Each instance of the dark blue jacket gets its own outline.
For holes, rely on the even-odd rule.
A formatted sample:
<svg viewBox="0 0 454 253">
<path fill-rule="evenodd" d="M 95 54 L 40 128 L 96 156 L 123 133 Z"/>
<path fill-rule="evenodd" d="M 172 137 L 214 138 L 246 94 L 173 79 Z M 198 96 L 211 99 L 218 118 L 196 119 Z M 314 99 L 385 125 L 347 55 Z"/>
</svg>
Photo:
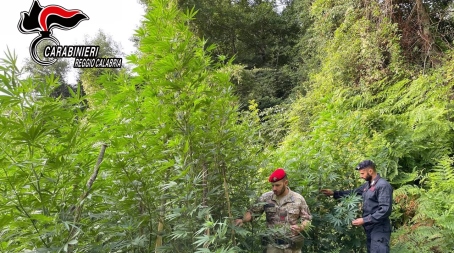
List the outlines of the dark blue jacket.
<svg viewBox="0 0 454 253">
<path fill-rule="evenodd" d="M 334 198 L 337 199 L 350 194 L 355 193 L 362 196 L 363 200 L 363 211 L 364 227 L 367 229 L 374 226 L 376 224 L 380 224 L 389 223 L 389 217 L 391 213 L 392 209 L 393 195 L 393 190 L 390 184 L 378 174 L 376 178 L 374 183 L 367 182 L 362 185 L 358 188 L 354 190 L 342 191 L 334 191 Z"/>
</svg>

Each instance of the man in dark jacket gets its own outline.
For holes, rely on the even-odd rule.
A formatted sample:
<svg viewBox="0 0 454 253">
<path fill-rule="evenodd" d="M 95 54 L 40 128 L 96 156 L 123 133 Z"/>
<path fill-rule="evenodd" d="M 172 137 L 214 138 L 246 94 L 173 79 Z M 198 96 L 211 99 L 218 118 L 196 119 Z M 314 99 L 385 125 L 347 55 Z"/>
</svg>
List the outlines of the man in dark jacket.
<svg viewBox="0 0 454 253">
<path fill-rule="evenodd" d="M 369 160 L 364 160 L 355 168 L 360 172 L 360 177 L 368 181 L 355 190 L 341 191 L 334 191 L 330 189 L 322 189 L 321 192 L 328 196 L 332 196 L 336 199 L 354 193 L 363 197 L 363 213 L 362 218 L 358 218 L 352 221 L 353 225 L 358 226 L 362 225 L 364 227 L 367 237 L 367 249 L 368 253 L 389 253 L 389 245 L 391 230 L 391 226 L 389 218 L 392 210 L 392 201 L 393 190 L 390 184 L 377 173 L 373 162 Z"/>
</svg>

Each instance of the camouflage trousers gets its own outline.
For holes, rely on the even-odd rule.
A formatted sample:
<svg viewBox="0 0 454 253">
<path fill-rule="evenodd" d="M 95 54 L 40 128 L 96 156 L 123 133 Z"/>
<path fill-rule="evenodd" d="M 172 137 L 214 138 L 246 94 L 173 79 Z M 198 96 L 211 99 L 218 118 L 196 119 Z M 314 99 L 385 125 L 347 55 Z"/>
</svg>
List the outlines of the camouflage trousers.
<svg viewBox="0 0 454 253">
<path fill-rule="evenodd" d="M 289 248 L 285 249 L 278 248 L 272 245 L 273 244 L 268 244 L 266 248 L 266 253 L 301 253 L 301 249 L 293 249 Z"/>
</svg>

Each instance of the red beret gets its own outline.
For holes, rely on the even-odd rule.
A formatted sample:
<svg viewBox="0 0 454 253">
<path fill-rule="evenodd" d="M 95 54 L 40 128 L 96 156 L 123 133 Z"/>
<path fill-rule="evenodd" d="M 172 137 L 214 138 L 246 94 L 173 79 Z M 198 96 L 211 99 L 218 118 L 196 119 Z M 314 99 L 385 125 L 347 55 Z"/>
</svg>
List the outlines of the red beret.
<svg viewBox="0 0 454 253">
<path fill-rule="evenodd" d="M 281 168 L 276 169 L 272 174 L 271 174 L 269 178 L 269 182 L 276 182 L 282 180 L 286 175 L 285 171 Z"/>
</svg>

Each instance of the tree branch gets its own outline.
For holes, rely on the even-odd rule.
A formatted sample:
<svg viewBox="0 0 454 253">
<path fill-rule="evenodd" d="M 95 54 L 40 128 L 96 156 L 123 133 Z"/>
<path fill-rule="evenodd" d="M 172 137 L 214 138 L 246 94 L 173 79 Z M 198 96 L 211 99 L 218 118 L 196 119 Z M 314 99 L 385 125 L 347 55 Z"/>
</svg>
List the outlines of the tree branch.
<svg viewBox="0 0 454 253">
<path fill-rule="evenodd" d="M 97 177 L 99 170 L 101 164 L 103 160 L 106 148 L 107 148 L 107 144 L 102 144 L 100 152 L 93 172 L 86 185 L 86 189 L 82 195 L 80 197 L 76 208 L 75 209 L 74 220 L 74 224 L 71 228 L 68 235 L 68 243 L 77 234 L 75 228 L 76 230 L 76 225 L 80 220 L 81 215 L 83 206 L 83 201 L 88 195 L 91 189 L 93 184 Z M 69 245 L 68 248 L 68 253 L 69 253 L 73 252 L 74 248 L 75 245 Z"/>
</svg>

